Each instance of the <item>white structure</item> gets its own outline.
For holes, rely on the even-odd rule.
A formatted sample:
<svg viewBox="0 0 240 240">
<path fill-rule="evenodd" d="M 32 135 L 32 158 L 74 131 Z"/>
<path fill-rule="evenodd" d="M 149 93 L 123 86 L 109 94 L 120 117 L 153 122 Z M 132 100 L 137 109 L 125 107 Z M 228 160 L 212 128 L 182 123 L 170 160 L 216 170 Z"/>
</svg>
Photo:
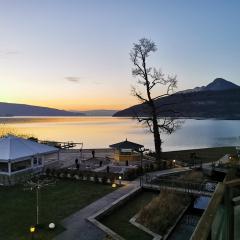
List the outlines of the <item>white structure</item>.
<svg viewBox="0 0 240 240">
<path fill-rule="evenodd" d="M 237 152 L 238 158 L 240 158 L 240 146 L 238 146 L 237 148 L 236 146 L 236 150 Z"/>
<path fill-rule="evenodd" d="M 59 151 L 57 148 L 42 144 L 29 140 L 21 138 L 10 135 L 6 137 L 0 138 L 0 183 L 6 182 L 6 176 L 11 185 L 11 177 L 15 175 L 19 175 L 21 173 L 31 173 L 38 172 L 42 171 L 44 167 L 47 167 L 51 165 L 57 164 L 59 160 Z M 14 183 L 17 181 L 14 179 Z"/>
</svg>

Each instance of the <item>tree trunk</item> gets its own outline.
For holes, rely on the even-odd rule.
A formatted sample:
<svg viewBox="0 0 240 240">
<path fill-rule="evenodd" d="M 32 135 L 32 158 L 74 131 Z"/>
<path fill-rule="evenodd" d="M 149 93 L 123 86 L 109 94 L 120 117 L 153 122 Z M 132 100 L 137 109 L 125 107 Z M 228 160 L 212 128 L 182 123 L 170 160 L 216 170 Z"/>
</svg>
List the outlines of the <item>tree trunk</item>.
<svg viewBox="0 0 240 240">
<path fill-rule="evenodd" d="M 159 130 L 158 123 L 156 115 L 154 114 L 155 116 L 153 116 L 153 132 L 154 138 L 155 152 L 156 160 L 158 164 L 159 165 L 160 165 L 161 159 L 161 146 L 162 142 L 160 136 Z"/>
</svg>

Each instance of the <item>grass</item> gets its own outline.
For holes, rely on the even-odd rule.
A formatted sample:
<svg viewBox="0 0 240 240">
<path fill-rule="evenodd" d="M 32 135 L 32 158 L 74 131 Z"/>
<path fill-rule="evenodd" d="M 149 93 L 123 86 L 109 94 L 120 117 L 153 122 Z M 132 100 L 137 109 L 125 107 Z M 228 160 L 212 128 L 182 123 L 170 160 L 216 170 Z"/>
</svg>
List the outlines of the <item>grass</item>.
<svg viewBox="0 0 240 240">
<path fill-rule="evenodd" d="M 162 190 L 159 196 L 155 198 L 140 211 L 137 221 L 148 228 L 157 233 L 163 236 L 172 225 L 173 225 L 180 214 L 189 203 L 190 205 L 190 198 L 185 195 L 181 193 L 177 193 L 165 190 Z"/>
<path fill-rule="evenodd" d="M 133 216 L 139 212 L 141 208 L 142 208 L 148 203 L 155 197 L 157 196 L 157 193 L 153 192 L 143 191 L 138 194 L 131 199 L 126 203 L 125 204 L 114 211 L 109 215 L 104 217 L 101 221 L 102 223 L 117 233 L 121 236 L 128 240 L 151 240 L 152 238 L 151 236 L 132 225 L 129 221 Z"/>
<path fill-rule="evenodd" d="M 79 182 L 68 180 L 59 180 L 55 186 L 48 187 L 44 189 L 41 189 L 40 196 L 40 222 L 43 226 L 34 236 L 34 240 L 48 240 L 53 238 L 58 233 L 64 230 L 60 224 L 61 220 L 94 201 L 112 191 L 111 186 L 98 184 L 89 182 Z M 0 239 L 9 240 L 26 240 L 31 239 L 28 228 L 36 223 L 36 204 L 35 191 L 24 191 L 23 186 L 19 186 L 7 187 L 0 187 L 0 230 Z M 55 230 L 53 231 L 48 230 L 47 227 L 50 222 L 54 222 L 57 226 Z"/>
<path fill-rule="evenodd" d="M 169 160 L 173 160 L 173 159 L 184 162 L 186 163 L 191 162 L 191 155 L 192 153 L 196 153 L 197 161 L 199 164 L 202 160 L 202 163 L 205 163 L 219 160 L 222 157 L 226 154 L 236 154 L 236 148 L 234 147 L 219 147 L 215 148 L 207 148 L 201 149 L 183 150 L 179 151 L 163 152 L 162 155 L 163 159 Z"/>
</svg>

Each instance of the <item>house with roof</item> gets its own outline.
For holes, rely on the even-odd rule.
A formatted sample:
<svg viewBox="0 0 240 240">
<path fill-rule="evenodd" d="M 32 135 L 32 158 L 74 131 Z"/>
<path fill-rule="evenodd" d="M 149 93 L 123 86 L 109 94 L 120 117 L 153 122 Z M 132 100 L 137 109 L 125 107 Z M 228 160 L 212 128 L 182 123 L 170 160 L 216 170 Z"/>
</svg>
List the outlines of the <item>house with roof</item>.
<svg viewBox="0 0 240 240">
<path fill-rule="evenodd" d="M 110 145 L 109 147 L 114 149 L 114 160 L 119 161 L 137 161 L 141 160 L 141 156 L 140 151 L 144 146 L 140 144 L 129 141 L 126 138 L 126 140 L 121 142 Z"/>
<path fill-rule="evenodd" d="M 44 168 L 52 166 L 56 166 L 59 162 L 59 149 L 54 147 L 43 144 L 30 140 L 25 139 L 11 135 L 5 136 L 7 137 L 0 138 L 0 184 L 5 185 L 11 185 L 16 183 L 22 180 L 28 176 L 32 173 L 37 173 L 42 172 Z"/>
</svg>

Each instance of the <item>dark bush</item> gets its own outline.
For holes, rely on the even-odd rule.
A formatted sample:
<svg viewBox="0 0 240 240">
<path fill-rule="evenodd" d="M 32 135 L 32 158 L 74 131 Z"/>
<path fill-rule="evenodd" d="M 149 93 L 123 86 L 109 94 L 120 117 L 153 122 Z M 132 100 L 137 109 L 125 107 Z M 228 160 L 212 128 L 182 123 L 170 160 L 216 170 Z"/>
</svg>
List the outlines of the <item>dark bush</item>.
<svg viewBox="0 0 240 240">
<path fill-rule="evenodd" d="M 128 180 L 134 180 L 137 176 L 137 172 L 136 171 L 138 170 L 134 169 L 129 169 L 125 174 L 125 178 Z"/>
<path fill-rule="evenodd" d="M 105 184 L 107 183 L 107 179 L 109 179 L 105 176 L 103 176 L 102 179 L 102 183 Z"/>
<path fill-rule="evenodd" d="M 94 177 L 94 182 L 97 183 L 99 182 L 97 174 L 95 174 Z"/>
<path fill-rule="evenodd" d="M 49 176 L 51 172 L 51 169 L 47 168 L 45 172 L 47 176 Z"/>
</svg>

